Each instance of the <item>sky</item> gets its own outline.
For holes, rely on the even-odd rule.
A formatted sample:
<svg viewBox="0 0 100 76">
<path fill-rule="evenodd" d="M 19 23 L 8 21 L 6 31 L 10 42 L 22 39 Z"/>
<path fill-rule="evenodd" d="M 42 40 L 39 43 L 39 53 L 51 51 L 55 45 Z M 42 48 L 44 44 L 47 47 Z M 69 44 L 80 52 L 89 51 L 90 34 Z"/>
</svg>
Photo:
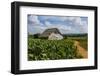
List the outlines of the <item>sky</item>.
<svg viewBox="0 0 100 76">
<path fill-rule="evenodd" d="M 50 28 L 58 28 L 61 33 L 64 34 L 75 34 L 88 33 L 88 17 L 74 16 L 57 16 L 43 15 L 36 15 L 30 14 L 26 17 L 29 17 L 27 19 L 28 23 L 27 21 L 28 25 L 28 33 L 31 34 L 41 33 L 47 29 Z"/>
</svg>

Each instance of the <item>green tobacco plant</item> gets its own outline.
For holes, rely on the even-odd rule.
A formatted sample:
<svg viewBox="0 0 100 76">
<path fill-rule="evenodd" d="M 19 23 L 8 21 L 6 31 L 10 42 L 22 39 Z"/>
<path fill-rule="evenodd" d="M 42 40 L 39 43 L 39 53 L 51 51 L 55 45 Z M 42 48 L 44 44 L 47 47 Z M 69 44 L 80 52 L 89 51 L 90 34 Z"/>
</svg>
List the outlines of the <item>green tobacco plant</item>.
<svg viewBox="0 0 100 76">
<path fill-rule="evenodd" d="M 70 59 L 81 58 L 81 56 L 78 56 L 77 53 L 77 49 L 74 45 L 74 41 L 72 40 L 65 39 L 61 40 L 53 40 L 41 39 L 37 39 L 29 38 L 28 41 L 28 59 L 29 61 L 34 60 L 50 60 L 65 59 Z"/>
</svg>

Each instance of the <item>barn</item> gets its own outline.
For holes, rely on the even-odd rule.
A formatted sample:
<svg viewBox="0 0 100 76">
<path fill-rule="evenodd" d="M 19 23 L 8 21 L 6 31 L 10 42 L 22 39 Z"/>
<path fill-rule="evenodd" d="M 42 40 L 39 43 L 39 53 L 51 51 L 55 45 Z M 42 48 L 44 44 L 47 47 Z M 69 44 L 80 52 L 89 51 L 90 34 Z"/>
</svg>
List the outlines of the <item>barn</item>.
<svg viewBox="0 0 100 76">
<path fill-rule="evenodd" d="M 40 36 L 41 37 L 46 37 L 50 40 L 58 40 L 63 39 L 63 37 L 59 30 L 56 28 L 48 28 L 50 29 L 46 29 Z"/>
</svg>

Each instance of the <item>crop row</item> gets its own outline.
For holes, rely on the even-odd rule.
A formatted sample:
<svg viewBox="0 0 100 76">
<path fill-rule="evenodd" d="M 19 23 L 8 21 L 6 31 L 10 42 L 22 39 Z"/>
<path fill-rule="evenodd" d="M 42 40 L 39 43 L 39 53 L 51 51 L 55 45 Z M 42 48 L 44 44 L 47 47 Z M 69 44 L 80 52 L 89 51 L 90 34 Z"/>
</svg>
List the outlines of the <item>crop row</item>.
<svg viewBox="0 0 100 76">
<path fill-rule="evenodd" d="M 65 59 L 70 59 L 83 58 L 81 56 L 77 55 L 77 50 L 78 52 L 77 47 L 74 46 L 74 41 L 65 39 L 61 40 L 51 40 L 37 39 L 29 38 L 28 41 L 28 59 L 29 61 L 34 60 L 50 60 Z"/>
</svg>

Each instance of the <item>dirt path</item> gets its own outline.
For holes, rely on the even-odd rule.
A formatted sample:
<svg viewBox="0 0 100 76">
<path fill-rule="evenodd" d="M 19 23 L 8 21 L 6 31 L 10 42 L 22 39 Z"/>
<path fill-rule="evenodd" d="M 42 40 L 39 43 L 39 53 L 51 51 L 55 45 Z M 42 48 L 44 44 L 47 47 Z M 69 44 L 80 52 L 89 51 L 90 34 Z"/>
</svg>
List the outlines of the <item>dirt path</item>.
<svg viewBox="0 0 100 76">
<path fill-rule="evenodd" d="M 81 47 L 79 42 L 77 41 L 75 41 L 75 46 L 77 46 L 78 52 L 77 53 L 82 56 L 84 57 L 82 58 L 88 58 L 88 54 L 87 50 L 86 50 L 82 47 Z"/>
</svg>

